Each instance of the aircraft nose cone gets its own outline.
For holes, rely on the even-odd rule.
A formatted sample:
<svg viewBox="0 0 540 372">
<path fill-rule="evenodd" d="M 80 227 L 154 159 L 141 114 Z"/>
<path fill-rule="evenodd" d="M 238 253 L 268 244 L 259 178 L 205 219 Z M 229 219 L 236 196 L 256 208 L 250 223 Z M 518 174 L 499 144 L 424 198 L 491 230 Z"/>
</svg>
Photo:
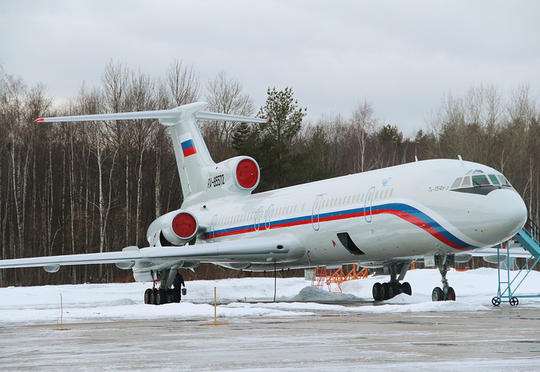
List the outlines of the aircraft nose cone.
<svg viewBox="0 0 540 372">
<path fill-rule="evenodd" d="M 502 189 L 491 192 L 488 196 L 492 213 L 492 220 L 494 228 L 500 236 L 500 240 L 505 240 L 515 235 L 523 226 L 527 219 L 527 209 L 525 203 L 518 193 L 512 190 Z"/>
</svg>

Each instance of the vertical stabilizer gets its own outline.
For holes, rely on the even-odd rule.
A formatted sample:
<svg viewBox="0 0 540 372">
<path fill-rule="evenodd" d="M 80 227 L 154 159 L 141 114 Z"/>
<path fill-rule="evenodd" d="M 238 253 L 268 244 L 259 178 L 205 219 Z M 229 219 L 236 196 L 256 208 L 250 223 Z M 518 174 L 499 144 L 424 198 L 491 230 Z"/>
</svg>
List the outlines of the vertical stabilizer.
<svg viewBox="0 0 540 372">
<path fill-rule="evenodd" d="M 206 190 L 206 168 L 215 164 L 210 155 L 196 122 L 196 114 L 207 107 L 207 103 L 193 103 L 176 108 L 179 116 L 171 119 L 167 118 L 159 120 L 161 124 L 168 126 L 169 132 L 173 146 L 179 174 L 184 200 L 195 194 Z"/>
</svg>

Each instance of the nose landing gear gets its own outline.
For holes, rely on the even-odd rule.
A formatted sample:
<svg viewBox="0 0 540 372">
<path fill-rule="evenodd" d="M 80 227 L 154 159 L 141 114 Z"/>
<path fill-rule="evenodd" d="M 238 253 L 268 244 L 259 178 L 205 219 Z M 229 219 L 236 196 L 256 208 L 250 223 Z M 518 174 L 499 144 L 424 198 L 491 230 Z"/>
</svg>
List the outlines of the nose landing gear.
<svg viewBox="0 0 540 372">
<path fill-rule="evenodd" d="M 442 288 L 438 287 L 435 287 L 432 292 L 432 301 L 455 301 L 456 297 L 455 292 L 453 288 L 449 286 L 446 276 L 448 268 L 454 264 L 454 255 L 446 255 L 444 256 L 435 256 L 435 262 L 440 272 L 441 276 Z"/>
</svg>

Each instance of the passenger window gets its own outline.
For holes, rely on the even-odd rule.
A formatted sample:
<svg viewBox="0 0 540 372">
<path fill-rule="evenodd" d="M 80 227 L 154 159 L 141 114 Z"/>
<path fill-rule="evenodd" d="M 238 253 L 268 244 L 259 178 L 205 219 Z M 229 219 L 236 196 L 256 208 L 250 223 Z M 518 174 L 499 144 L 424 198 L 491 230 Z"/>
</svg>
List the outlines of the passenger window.
<svg viewBox="0 0 540 372">
<path fill-rule="evenodd" d="M 490 173 L 489 178 L 491 181 L 493 185 L 500 185 L 500 184 L 496 176 L 492 174 L 491 175 Z"/>
<path fill-rule="evenodd" d="M 461 185 L 462 179 L 462 177 L 458 177 L 454 182 L 451 187 L 451 189 L 453 189 L 457 188 Z"/>
<path fill-rule="evenodd" d="M 463 178 L 463 183 L 462 181 L 461 187 L 471 187 L 471 180 L 470 176 L 467 176 Z"/>
<path fill-rule="evenodd" d="M 479 186 L 490 185 L 489 181 L 485 175 L 473 175 L 472 178 L 472 182 L 474 187 Z"/>
</svg>

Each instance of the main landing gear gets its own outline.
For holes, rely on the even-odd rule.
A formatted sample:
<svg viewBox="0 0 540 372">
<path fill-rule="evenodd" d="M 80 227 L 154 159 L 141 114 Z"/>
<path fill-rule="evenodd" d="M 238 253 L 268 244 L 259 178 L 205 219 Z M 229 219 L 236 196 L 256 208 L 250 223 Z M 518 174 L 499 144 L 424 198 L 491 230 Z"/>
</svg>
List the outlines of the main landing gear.
<svg viewBox="0 0 540 372">
<path fill-rule="evenodd" d="M 169 288 L 165 289 L 166 288 L 160 288 L 158 289 L 154 287 L 153 288 L 149 288 L 145 290 L 144 297 L 144 304 L 150 304 L 159 305 L 169 303 L 180 303 L 180 296 L 178 296 L 178 292 L 174 290 Z"/>
<path fill-rule="evenodd" d="M 446 278 L 447 271 L 450 266 L 454 265 L 454 255 L 446 255 L 444 256 L 435 256 L 435 262 L 440 272 L 441 276 L 442 288 L 438 287 L 435 287 L 432 292 L 432 301 L 455 301 L 456 295 L 454 289 L 450 287 Z"/>
<path fill-rule="evenodd" d="M 151 274 L 154 279 L 152 288 L 146 289 L 144 293 L 144 303 L 158 305 L 169 303 L 179 303 L 181 298 L 179 291 L 170 288 L 174 279 L 176 269 L 171 269 L 167 271 L 152 272 Z"/>
<path fill-rule="evenodd" d="M 403 279 L 411 263 L 406 263 L 400 263 L 392 264 L 384 268 L 383 269 L 383 274 L 390 274 L 390 281 L 385 283 L 376 283 L 373 285 L 372 294 L 375 301 L 381 301 L 390 299 L 401 293 L 404 293 L 408 295 L 412 295 L 412 290 L 411 285 L 407 282 L 399 283 Z M 396 276 L 399 272 L 399 277 Z"/>
</svg>

